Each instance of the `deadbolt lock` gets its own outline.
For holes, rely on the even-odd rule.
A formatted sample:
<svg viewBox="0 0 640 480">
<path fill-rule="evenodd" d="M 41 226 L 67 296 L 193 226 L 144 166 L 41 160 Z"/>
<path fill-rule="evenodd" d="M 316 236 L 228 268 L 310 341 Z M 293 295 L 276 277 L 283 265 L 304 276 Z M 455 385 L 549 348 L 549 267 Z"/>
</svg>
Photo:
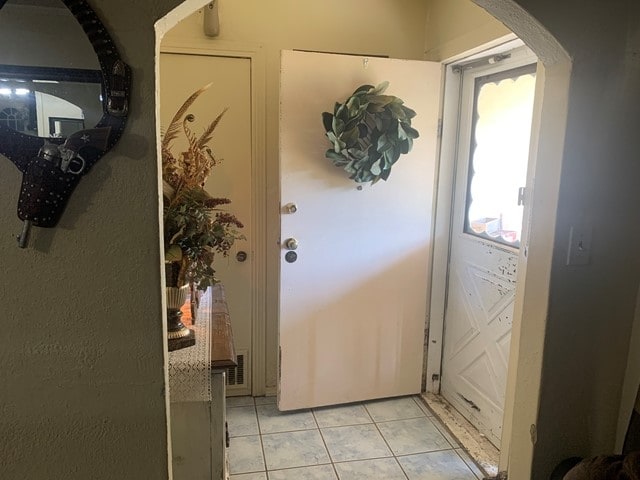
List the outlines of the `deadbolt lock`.
<svg viewBox="0 0 640 480">
<path fill-rule="evenodd" d="M 286 262 L 290 263 L 294 263 L 297 259 L 297 253 L 293 251 L 289 251 L 285 254 L 285 258 Z"/>
</svg>

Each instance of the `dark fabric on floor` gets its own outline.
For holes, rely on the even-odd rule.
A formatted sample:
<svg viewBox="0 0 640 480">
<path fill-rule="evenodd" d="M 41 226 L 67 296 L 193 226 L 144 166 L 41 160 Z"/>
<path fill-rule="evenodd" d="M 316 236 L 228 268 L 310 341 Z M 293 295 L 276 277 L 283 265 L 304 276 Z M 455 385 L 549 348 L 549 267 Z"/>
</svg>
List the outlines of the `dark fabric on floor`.
<svg viewBox="0 0 640 480">
<path fill-rule="evenodd" d="M 582 457 L 572 457 L 562 461 L 554 470 L 550 476 L 550 480 L 564 480 L 566 474 L 576 465 L 582 460 Z"/>
<path fill-rule="evenodd" d="M 640 480 L 640 450 L 624 455 L 599 456 L 583 460 L 565 475 L 564 480 Z"/>
</svg>

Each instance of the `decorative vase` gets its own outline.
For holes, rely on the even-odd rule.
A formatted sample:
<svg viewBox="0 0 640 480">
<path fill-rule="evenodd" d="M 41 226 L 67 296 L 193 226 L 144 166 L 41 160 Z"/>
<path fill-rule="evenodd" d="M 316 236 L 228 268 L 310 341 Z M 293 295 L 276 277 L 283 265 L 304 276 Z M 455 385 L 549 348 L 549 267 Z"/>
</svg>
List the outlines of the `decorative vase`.
<svg viewBox="0 0 640 480">
<path fill-rule="evenodd" d="M 175 286 L 170 285 L 174 279 L 174 275 L 170 275 L 171 271 L 175 266 L 170 264 L 166 264 L 167 282 L 166 290 L 167 306 L 167 328 L 168 350 L 172 351 L 188 347 L 195 345 L 195 335 L 193 331 L 185 326 L 181 320 L 182 314 L 181 307 L 185 304 L 190 289 L 189 285 Z"/>
</svg>

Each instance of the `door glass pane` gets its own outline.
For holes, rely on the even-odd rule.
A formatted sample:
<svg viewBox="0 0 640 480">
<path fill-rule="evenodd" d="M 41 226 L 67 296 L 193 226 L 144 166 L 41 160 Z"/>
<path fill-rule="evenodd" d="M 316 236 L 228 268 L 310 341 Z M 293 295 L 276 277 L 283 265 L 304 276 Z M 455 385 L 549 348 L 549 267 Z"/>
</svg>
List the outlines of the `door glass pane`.
<svg viewBox="0 0 640 480">
<path fill-rule="evenodd" d="M 476 82 L 472 143 L 466 199 L 465 232 L 511 246 L 519 247 L 522 224 L 523 207 L 519 199 L 525 187 L 535 84 L 535 65 L 496 75 L 478 78 Z"/>
</svg>

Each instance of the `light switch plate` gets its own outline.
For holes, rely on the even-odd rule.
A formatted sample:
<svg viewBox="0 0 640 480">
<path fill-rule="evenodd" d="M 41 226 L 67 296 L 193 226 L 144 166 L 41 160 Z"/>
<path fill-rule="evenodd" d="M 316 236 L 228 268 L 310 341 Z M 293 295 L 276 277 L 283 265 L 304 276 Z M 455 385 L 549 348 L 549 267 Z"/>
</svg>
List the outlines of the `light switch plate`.
<svg viewBox="0 0 640 480">
<path fill-rule="evenodd" d="M 566 265 L 571 266 L 587 265 L 590 263 L 592 234 L 592 228 L 583 226 L 572 226 L 570 229 L 568 255 Z"/>
</svg>

